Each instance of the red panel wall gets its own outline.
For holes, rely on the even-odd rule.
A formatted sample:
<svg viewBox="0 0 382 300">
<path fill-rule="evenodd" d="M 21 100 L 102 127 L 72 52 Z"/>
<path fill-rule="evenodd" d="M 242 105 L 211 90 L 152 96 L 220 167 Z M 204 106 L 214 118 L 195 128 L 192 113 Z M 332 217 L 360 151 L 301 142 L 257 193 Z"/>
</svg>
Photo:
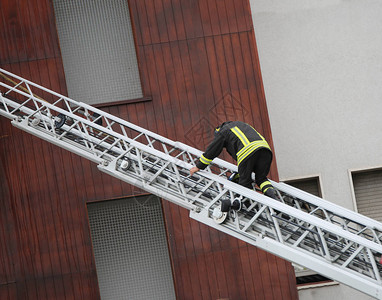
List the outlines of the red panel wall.
<svg viewBox="0 0 382 300">
<path fill-rule="evenodd" d="M 271 135 L 248 0 L 202 0 L 198 1 L 180 0 L 130 0 L 130 4 L 144 95 L 152 97 L 151 101 L 132 104 L 123 104 L 102 108 L 109 112 L 173 139 L 204 148 L 212 137 L 212 127 L 227 119 L 241 119 L 254 125 L 271 142 Z M 99 172 L 94 164 L 13 128 L 8 119 L 0 119 L 0 299 L 98 299 L 99 295 L 86 209 L 87 201 L 112 199 L 136 193 L 130 186 Z M 293 270 L 289 263 L 189 219 L 187 211 L 163 200 L 163 205 L 177 299 L 298 299 Z M 4 68 L 63 94 L 67 93 L 51 0 L 0 0 L 0 66 Z M 274 162 L 271 172 L 272 179 L 277 179 L 277 170 Z"/>
<path fill-rule="evenodd" d="M 85 184 L 92 176 L 88 176 L 91 170 L 96 170 L 89 163 L 12 127 L 8 119 L 0 118 L 0 284 L 0 299 L 99 299 L 99 294 L 86 211 L 85 200 L 89 198 L 86 189 L 93 183 Z M 35 82 L 61 93 L 66 93 L 66 87 L 51 1 L 31 0 L 0 0 L 0 67 L 30 79 Z M 40 95 L 48 100 L 47 95 Z"/>
<path fill-rule="evenodd" d="M 227 119 L 240 119 L 252 124 L 272 142 L 255 41 L 248 1 L 220 1 L 216 0 L 204 1 L 153 1 L 137 1 L 130 1 L 133 19 L 136 30 L 137 49 L 141 67 L 144 91 L 153 98 L 152 104 L 146 103 L 144 111 L 155 117 L 145 117 L 138 113 L 142 110 L 137 107 L 137 123 L 143 118 L 142 125 L 150 127 L 164 135 L 203 149 L 211 139 L 213 127 Z M 189 219 L 187 211 L 170 203 L 163 202 L 169 236 L 169 244 L 173 261 L 177 295 L 179 299 L 296 299 L 297 295 L 293 270 L 290 264 L 280 259 Z M 277 179 L 276 163 L 272 165 L 271 175 L 273 179 Z"/>
</svg>

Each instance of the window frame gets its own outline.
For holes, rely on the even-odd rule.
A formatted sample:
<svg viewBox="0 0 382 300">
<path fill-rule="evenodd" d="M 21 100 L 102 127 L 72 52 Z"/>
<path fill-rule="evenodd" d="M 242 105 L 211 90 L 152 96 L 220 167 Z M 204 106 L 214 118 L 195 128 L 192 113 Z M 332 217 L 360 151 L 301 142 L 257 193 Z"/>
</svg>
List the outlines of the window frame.
<svg viewBox="0 0 382 300">
<path fill-rule="evenodd" d="M 377 171 L 381 171 L 382 173 L 382 165 L 379 166 L 369 167 L 360 168 L 348 169 L 348 173 L 349 181 L 351 189 L 351 194 L 353 206 L 354 211 L 358 213 L 359 213 L 358 208 L 357 201 L 355 193 L 355 188 L 353 178 L 353 174 L 359 173 L 363 173 Z"/>
<path fill-rule="evenodd" d="M 148 94 L 144 85 L 143 86 L 143 81 L 142 77 L 144 73 L 142 69 L 142 65 L 138 50 L 139 46 L 137 40 L 137 35 L 135 17 L 133 13 L 132 14 L 131 1 L 129 0 L 125 0 L 128 6 L 128 11 L 130 19 L 131 31 L 133 39 L 136 59 L 137 63 L 137 68 L 139 79 L 140 86 L 142 93 L 142 97 L 138 98 L 130 99 L 124 99 L 120 100 L 101 103 L 94 103 L 88 104 L 94 107 L 99 108 L 109 107 L 123 105 L 128 104 L 132 104 L 152 101 L 152 96 Z M 55 25 L 56 25 L 57 39 L 59 44 L 60 56 L 62 61 L 62 52 L 60 42 L 60 38 L 57 26 L 56 11 L 55 12 L 53 1 L 52 2 L 52 9 L 54 17 Z M 66 77 L 65 70 L 63 67 L 64 76 Z"/>
</svg>

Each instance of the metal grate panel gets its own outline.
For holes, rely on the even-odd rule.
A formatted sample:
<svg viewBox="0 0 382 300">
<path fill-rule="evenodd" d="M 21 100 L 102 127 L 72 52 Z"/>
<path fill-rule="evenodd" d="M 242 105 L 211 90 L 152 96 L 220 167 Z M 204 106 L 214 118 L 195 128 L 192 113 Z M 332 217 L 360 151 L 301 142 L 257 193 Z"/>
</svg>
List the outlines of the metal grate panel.
<svg viewBox="0 0 382 300">
<path fill-rule="evenodd" d="M 146 299 L 161 299 L 166 300 L 175 299 L 172 274 L 160 201 L 156 196 L 143 196 L 140 197 L 89 204 L 88 209 L 90 226 L 100 291 L 102 299 L 124 299 L 135 300 Z"/>
<path fill-rule="evenodd" d="M 96 0 L 89 1 L 81 0 L 77 1 L 53 0 L 58 33 L 63 60 L 69 97 L 90 104 L 95 104 L 142 98 L 142 91 L 129 12 L 128 1 L 124 0 L 112 0 L 108 1 Z"/>
</svg>

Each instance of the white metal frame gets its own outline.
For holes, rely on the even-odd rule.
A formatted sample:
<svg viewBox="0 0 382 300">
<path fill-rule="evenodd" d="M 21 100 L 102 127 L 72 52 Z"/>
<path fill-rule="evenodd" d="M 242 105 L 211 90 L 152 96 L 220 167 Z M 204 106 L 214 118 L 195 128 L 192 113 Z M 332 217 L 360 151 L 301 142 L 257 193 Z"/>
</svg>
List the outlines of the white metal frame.
<svg viewBox="0 0 382 300">
<path fill-rule="evenodd" d="M 272 253 L 357 289 L 376 298 L 382 299 L 382 268 L 381 264 L 382 250 L 382 224 L 376 221 L 282 183 L 271 182 L 278 191 L 281 201 L 277 201 L 227 180 L 227 176 L 238 170 L 236 166 L 217 158 L 207 169 L 190 176 L 189 171 L 202 152 L 180 142 L 173 141 L 88 105 L 63 96 L 1 69 L 1 73 L 12 80 L 12 85 L 0 80 L 0 114 L 12 120 L 14 126 L 97 163 L 99 170 L 104 172 L 190 210 L 190 217 L 210 226 Z M 241 211 L 231 211 L 225 223 L 219 224 L 215 220 L 222 200 L 233 200 L 238 198 L 247 199 L 250 205 Z M 47 92 L 53 100 L 49 103 L 33 94 Z M 59 125 L 63 115 L 67 120 Z"/>
</svg>

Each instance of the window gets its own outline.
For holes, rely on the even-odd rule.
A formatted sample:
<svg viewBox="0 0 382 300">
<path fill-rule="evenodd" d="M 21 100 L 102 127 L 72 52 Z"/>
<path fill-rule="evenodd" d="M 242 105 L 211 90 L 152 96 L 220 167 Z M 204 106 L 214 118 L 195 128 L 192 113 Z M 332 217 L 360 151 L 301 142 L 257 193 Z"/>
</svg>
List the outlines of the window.
<svg viewBox="0 0 382 300">
<path fill-rule="evenodd" d="M 319 182 L 319 177 L 310 177 L 312 178 L 308 178 L 293 180 L 285 181 L 285 183 L 294 187 L 302 190 L 316 196 L 321 197 L 321 190 Z"/>
<path fill-rule="evenodd" d="M 170 300 L 175 298 L 172 273 L 160 200 L 155 196 L 141 196 L 124 199 L 92 203 L 88 204 L 88 211 L 90 228 L 101 299 L 157 299 Z"/>
<path fill-rule="evenodd" d="M 91 104 L 97 104 L 115 102 L 131 99 L 143 98 L 138 68 L 136 53 L 127 0 L 94 0 L 90 1 L 82 0 L 73 1 L 61 0 L 53 0 L 57 27 L 69 98 Z"/>
<path fill-rule="evenodd" d="M 378 221 L 382 221 L 382 169 L 378 169 L 376 170 L 370 170 L 354 172 L 352 173 L 352 177 L 355 197 L 357 209 L 360 214 L 367 216 L 374 219 Z"/>
<path fill-rule="evenodd" d="M 296 281 L 298 285 L 303 286 L 301 285 L 316 284 L 329 281 L 331 280 L 308 269 L 301 266 L 295 266 Z M 305 178 L 294 180 L 285 181 L 287 184 L 309 193 L 316 196 L 321 197 L 322 195 L 320 185 L 319 177 L 311 177 L 309 178 Z"/>
</svg>

